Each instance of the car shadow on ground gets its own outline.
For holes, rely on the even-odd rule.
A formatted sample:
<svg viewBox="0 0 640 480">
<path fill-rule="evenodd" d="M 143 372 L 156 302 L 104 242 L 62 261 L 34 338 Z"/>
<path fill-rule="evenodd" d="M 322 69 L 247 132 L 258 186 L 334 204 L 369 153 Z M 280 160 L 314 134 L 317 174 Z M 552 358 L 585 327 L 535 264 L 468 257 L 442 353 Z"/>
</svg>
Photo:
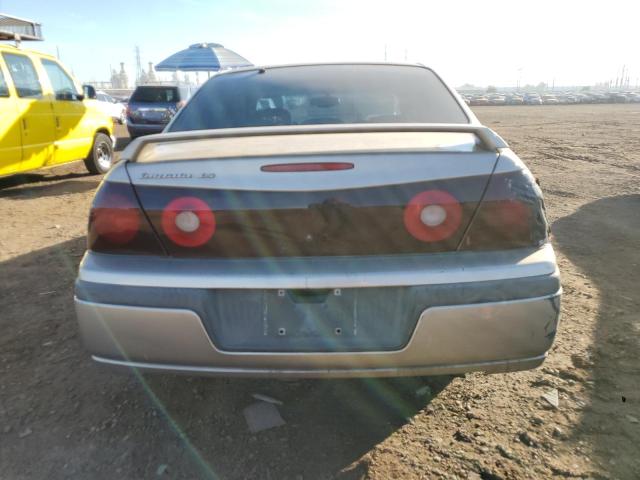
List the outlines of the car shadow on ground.
<svg viewBox="0 0 640 480">
<path fill-rule="evenodd" d="M 73 283 L 84 248 L 84 237 L 0 262 L 0 288 L 3 293 L 0 346 L 0 370 L 3 377 L 0 416 L 0 460 L 7 477 L 37 478 L 46 474 L 47 478 L 152 478 L 165 470 L 170 478 L 359 478 L 367 473 L 368 463 L 362 456 L 408 422 L 449 384 L 451 377 L 408 379 L 310 380 L 289 381 L 191 377 L 155 374 L 118 373 L 92 363 L 81 345 L 73 308 Z M 252 394 L 268 395 L 283 403 L 277 407 L 286 424 L 262 432 L 250 433 L 242 411 L 256 401 Z M 33 452 L 40 452 L 38 462 L 33 462 Z"/>
<path fill-rule="evenodd" d="M 102 177 L 93 176 L 91 179 L 83 180 L 76 179 L 87 177 L 87 175 L 75 174 L 70 174 L 61 176 L 48 176 L 39 181 L 54 182 L 43 185 L 35 185 L 31 182 L 18 188 L 5 188 L 4 190 L 0 184 L 0 198 L 4 198 L 20 200 L 53 196 L 55 197 L 68 194 L 81 193 L 96 189 Z"/>
<path fill-rule="evenodd" d="M 450 377 L 391 379 L 312 380 L 292 381 L 163 377 L 153 375 L 139 380 L 149 391 L 149 396 L 166 425 L 171 425 L 175 433 L 182 436 L 182 445 L 190 452 L 194 466 L 199 464 L 201 477 L 208 478 L 359 478 L 367 473 L 368 463 L 361 457 L 404 425 L 450 382 Z M 255 402 L 254 394 L 266 395 L 284 403 L 277 407 L 286 423 L 282 426 L 253 434 L 249 431 L 243 415 L 243 409 Z M 429 385 L 430 395 L 421 397 L 415 393 L 425 385 Z"/>
<path fill-rule="evenodd" d="M 90 180 L 93 179 L 90 183 L 97 185 L 101 177 L 86 173 L 76 173 L 56 174 L 52 172 L 41 173 L 28 173 L 18 174 L 0 178 L 0 196 L 5 197 L 16 196 L 20 195 L 29 196 L 27 192 L 38 188 L 55 186 L 56 185 L 35 186 L 33 185 L 45 182 L 62 182 L 66 181 L 86 178 Z M 74 193 L 72 192 L 58 192 L 61 193 Z"/>
<path fill-rule="evenodd" d="M 552 228 L 558 247 L 587 277 L 599 291 L 600 303 L 591 357 L 585 358 L 574 356 L 573 362 L 576 369 L 586 369 L 594 381 L 590 404 L 585 407 L 580 429 L 582 434 L 590 437 L 603 464 L 607 466 L 612 478 L 637 478 L 640 471 L 636 465 L 640 432 L 637 425 L 631 418 L 640 419 L 640 393 L 638 376 L 640 371 L 640 279 L 640 194 L 604 198 L 583 206 L 574 213 L 555 222 Z M 583 292 L 570 292 L 578 296 Z M 614 440 L 613 435 L 622 437 Z"/>
</svg>

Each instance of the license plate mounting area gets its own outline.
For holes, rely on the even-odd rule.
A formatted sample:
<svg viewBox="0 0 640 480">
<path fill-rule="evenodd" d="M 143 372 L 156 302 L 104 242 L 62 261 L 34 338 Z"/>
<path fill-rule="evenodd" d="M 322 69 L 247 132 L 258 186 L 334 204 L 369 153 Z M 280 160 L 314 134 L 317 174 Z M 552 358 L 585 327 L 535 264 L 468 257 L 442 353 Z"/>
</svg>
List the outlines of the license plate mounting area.
<svg viewBox="0 0 640 480">
<path fill-rule="evenodd" d="M 305 338 L 313 337 L 334 338 L 338 341 L 350 337 L 355 337 L 357 333 L 357 296 L 353 290 L 331 289 L 281 289 L 265 291 L 263 323 L 263 332 L 265 336 Z"/>
</svg>

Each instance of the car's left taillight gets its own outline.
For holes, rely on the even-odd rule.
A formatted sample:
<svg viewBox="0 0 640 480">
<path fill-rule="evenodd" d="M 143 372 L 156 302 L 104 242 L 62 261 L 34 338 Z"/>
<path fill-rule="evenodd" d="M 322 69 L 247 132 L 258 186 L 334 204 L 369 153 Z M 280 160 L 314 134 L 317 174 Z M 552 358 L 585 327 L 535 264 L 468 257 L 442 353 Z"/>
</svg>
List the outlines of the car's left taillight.
<svg viewBox="0 0 640 480">
<path fill-rule="evenodd" d="M 164 255 L 164 251 L 146 216 L 140 207 L 139 203 L 133 188 L 130 184 L 106 181 L 101 185 L 96 194 L 90 211 L 88 233 L 88 249 L 99 253 L 131 254 Z"/>
</svg>

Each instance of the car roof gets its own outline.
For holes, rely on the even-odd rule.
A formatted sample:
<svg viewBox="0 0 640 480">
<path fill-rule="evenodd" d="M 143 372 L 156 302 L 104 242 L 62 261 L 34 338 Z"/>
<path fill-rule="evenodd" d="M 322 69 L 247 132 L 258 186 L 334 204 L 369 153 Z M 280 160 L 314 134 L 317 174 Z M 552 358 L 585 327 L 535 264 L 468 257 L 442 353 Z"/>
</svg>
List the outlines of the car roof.
<svg viewBox="0 0 640 480">
<path fill-rule="evenodd" d="M 4 51 L 12 53 L 35 55 L 52 60 L 57 61 L 56 57 L 52 55 L 35 50 L 30 49 L 26 49 L 19 47 L 13 45 L 0 43 L 0 51 Z"/>
<path fill-rule="evenodd" d="M 226 70 L 218 72 L 215 76 L 226 75 L 244 72 L 267 70 L 283 68 L 307 67 L 324 66 L 379 66 L 402 67 L 414 67 L 423 68 L 431 71 L 432 69 L 420 63 L 396 62 L 313 62 L 311 63 L 272 64 L 251 66 Z"/>
<path fill-rule="evenodd" d="M 136 91 L 137 89 L 146 88 L 166 88 L 177 87 L 181 86 L 176 84 L 162 85 L 148 85 L 144 84 L 146 85 L 140 85 L 136 86 Z"/>
</svg>

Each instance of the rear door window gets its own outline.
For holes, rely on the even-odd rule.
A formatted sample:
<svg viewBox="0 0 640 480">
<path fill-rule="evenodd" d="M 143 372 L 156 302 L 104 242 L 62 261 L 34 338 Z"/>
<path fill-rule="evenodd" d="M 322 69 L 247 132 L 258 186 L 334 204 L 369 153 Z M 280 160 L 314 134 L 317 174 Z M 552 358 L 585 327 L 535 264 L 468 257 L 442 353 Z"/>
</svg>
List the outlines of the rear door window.
<svg viewBox="0 0 640 480">
<path fill-rule="evenodd" d="M 179 101 L 178 96 L 178 91 L 176 87 L 138 87 L 133 94 L 129 102 L 146 103 L 176 103 Z"/>
<path fill-rule="evenodd" d="M 45 70 L 56 95 L 64 95 L 68 94 L 73 95 L 77 95 L 77 91 L 74 83 L 70 76 L 64 71 L 60 65 L 53 61 L 45 59 L 43 59 L 42 64 Z"/>
<path fill-rule="evenodd" d="M 42 96 L 42 88 L 35 68 L 30 58 L 24 55 L 9 53 L 3 53 L 3 56 L 12 78 L 18 96 L 22 98 L 38 98 Z"/>
<path fill-rule="evenodd" d="M 8 86 L 3 73 L 1 69 L 0 70 L 0 97 L 9 97 L 9 91 Z"/>
</svg>

